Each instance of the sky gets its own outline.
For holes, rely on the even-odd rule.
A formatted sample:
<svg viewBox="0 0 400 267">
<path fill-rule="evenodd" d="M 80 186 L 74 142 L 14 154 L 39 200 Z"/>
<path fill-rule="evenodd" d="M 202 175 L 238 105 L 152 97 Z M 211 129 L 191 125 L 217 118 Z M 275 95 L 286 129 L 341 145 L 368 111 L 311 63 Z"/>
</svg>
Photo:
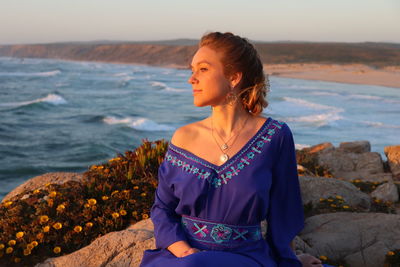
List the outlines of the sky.
<svg viewBox="0 0 400 267">
<path fill-rule="evenodd" d="M 49 43 L 53 42 L 109 40 L 130 41 L 165 40 L 181 38 L 199 39 L 204 33 L 211 31 L 229 31 L 255 41 L 305 41 L 328 42 L 391 42 L 400 43 L 400 0 L 232 0 L 204 0 L 198 1 L 182 0 L 17 0 L 0 0 L 0 44 Z"/>
</svg>

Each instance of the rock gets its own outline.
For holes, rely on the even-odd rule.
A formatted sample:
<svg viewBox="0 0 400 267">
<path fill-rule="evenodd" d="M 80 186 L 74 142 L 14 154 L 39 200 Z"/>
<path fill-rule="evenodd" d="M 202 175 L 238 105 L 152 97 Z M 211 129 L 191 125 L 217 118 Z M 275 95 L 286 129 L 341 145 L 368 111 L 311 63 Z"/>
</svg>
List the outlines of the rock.
<svg viewBox="0 0 400 267">
<path fill-rule="evenodd" d="M 153 226 L 151 220 L 147 219 L 129 227 L 124 230 L 116 232 L 112 232 L 96 239 L 89 245 L 79 250 L 67 255 L 55 258 L 50 258 L 42 263 L 36 265 L 36 267 L 79 267 L 84 266 L 88 267 L 107 266 L 125 266 L 134 267 L 139 266 L 144 250 L 149 249 L 155 249 L 155 244 L 153 234 Z"/>
<path fill-rule="evenodd" d="M 339 195 L 343 197 L 343 198 L 348 205 L 359 208 L 363 210 L 369 210 L 371 203 L 371 197 L 367 194 L 362 192 L 355 186 L 352 183 L 332 178 L 299 176 L 303 204 L 307 204 L 311 202 L 314 206 L 320 202 L 319 199 L 322 198 L 335 197 L 335 195 Z"/>
<path fill-rule="evenodd" d="M 81 182 L 85 179 L 82 173 L 66 172 L 53 172 L 51 173 L 47 173 L 30 179 L 25 182 L 17 187 L 9 193 L 3 198 L 2 202 L 9 200 L 22 193 L 26 191 L 32 191 L 36 189 L 41 189 L 45 187 L 45 185 L 49 183 L 54 184 L 63 184 L 69 181 L 74 181 Z"/>
<path fill-rule="evenodd" d="M 379 182 L 386 181 L 391 181 L 392 177 L 391 173 L 384 173 L 384 165 L 380 154 L 376 152 L 361 152 L 367 150 L 368 144 L 363 141 L 359 141 L 360 142 L 343 143 L 342 147 L 337 149 L 333 148 L 325 149 L 317 153 L 317 161 L 319 165 L 324 166 L 330 170 L 334 177 L 350 180 L 358 179 L 366 181 L 375 181 Z"/>
<path fill-rule="evenodd" d="M 353 267 L 370 267 L 383 266 L 384 259 L 387 252 L 391 250 L 400 248 L 400 215 L 395 214 L 338 212 L 312 216 L 306 219 L 304 229 L 300 232 L 299 237 L 305 241 L 310 247 L 316 249 L 320 255 L 324 255 L 334 260 L 344 259 L 346 263 Z"/>
<path fill-rule="evenodd" d="M 316 153 L 329 152 L 334 150 L 335 149 L 331 142 L 327 142 L 319 144 L 309 147 L 307 147 L 301 150 L 307 153 L 313 154 Z"/>
<path fill-rule="evenodd" d="M 370 197 L 374 197 L 383 201 L 386 201 L 395 202 L 399 201 L 399 195 L 397 187 L 393 182 L 388 182 L 378 186 L 370 195 L 372 196 Z"/>
<path fill-rule="evenodd" d="M 400 145 L 395 145 L 397 146 L 387 146 L 384 148 L 384 152 L 388 160 L 388 163 L 392 174 L 394 179 L 400 181 Z"/>
<path fill-rule="evenodd" d="M 344 152 L 351 153 L 361 153 L 370 152 L 371 150 L 371 146 L 369 141 L 357 141 L 353 142 L 341 142 L 338 149 Z"/>
</svg>

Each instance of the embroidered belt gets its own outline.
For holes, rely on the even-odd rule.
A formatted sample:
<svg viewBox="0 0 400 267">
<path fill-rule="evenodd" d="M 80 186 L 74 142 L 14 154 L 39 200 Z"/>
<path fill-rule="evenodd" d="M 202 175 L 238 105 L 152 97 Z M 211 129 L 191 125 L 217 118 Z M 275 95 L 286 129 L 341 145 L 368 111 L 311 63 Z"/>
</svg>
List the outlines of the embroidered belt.
<svg viewBox="0 0 400 267">
<path fill-rule="evenodd" d="M 188 238 L 197 241 L 211 245 L 221 246 L 228 247 L 233 247 L 240 246 L 249 242 L 253 242 L 262 239 L 261 228 L 260 224 L 256 225 L 248 225 L 244 226 L 234 225 L 230 225 L 222 223 L 212 222 L 197 218 L 184 215 L 182 215 L 182 224 Z"/>
</svg>

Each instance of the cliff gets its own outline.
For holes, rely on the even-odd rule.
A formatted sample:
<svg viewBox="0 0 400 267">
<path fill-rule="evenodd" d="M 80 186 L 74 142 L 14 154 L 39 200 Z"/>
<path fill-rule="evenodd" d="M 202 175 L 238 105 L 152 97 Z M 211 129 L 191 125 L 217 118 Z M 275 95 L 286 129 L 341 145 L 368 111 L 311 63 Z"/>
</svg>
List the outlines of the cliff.
<svg viewBox="0 0 400 267">
<path fill-rule="evenodd" d="M 65 43 L 43 44 L 21 45 L 6 45 L 0 46 L 0 56 L 27 58 L 53 58 L 69 60 L 90 61 L 96 61 L 120 63 L 129 63 L 166 66 L 177 66 L 186 67 L 196 50 L 197 46 L 188 41 L 184 42 L 178 41 L 139 43 Z M 334 64 L 363 64 L 377 67 L 392 66 L 396 66 L 400 65 L 400 44 L 372 43 L 293 43 L 289 42 L 273 43 L 262 43 L 258 42 L 255 45 L 260 54 L 263 63 L 268 64 L 309 63 Z"/>
</svg>

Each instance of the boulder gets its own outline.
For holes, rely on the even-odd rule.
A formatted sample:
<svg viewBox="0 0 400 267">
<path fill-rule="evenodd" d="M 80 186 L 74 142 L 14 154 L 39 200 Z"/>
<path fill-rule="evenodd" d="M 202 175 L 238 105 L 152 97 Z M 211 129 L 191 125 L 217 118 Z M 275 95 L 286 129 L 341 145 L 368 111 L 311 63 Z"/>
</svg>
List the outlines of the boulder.
<svg viewBox="0 0 400 267">
<path fill-rule="evenodd" d="M 389 167 L 394 179 L 400 181 L 400 145 L 395 145 L 397 146 L 387 146 L 384 148 L 384 152 L 388 160 Z"/>
<path fill-rule="evenodd" d="M 305 226 L 298 236 L 312 248 L 316 249 L 320 255 L 324 255 L 334 260 L 344 260 L 347 265 L 354 267 L 370 267 L 383 266 L 386 253 L 391 250 L 400 249 L 400 215 L 394 214 L 337 212 L 317 215 L 310 217 L 305 220 Z M 306 248 L 305 252 L 309 253 Z"/>
<path fill-rule="evenodd" d="M 147 249 L 155 249 L 155 244 L 153 234 L 153 225 L 150 219 L 149 219 L 138 222 L 124 230 L 116 232 L 112 232 L 96 239 L 89 245 L 81 249 L 70 254 L 55 258 L 50 258 L 42 263 L 36 265 L 36 267 L 79 267 L 83 266 L 87 267 L 108 266 L 135 267 L 139 266 L 141 260 L 143 255 L 143 251 Z"/>
<path fill-rule="evenodd" d="M 399 195 L 397 187 L 393 182 L 388 182 L 378 186 L 373 192 L 370 193 L 371 197 L 374 197 L 383 201 L 386 201 L 395 202 L 399 201 Z"/>
<path fill-rule="evenodd" d="M 314 206 L 320 202 L 319 199 L 322 198 L 335 197 L 336 194 L 342 196 L 346 203 L 351 206 L 359 208 L 366 211 L 370 209 L 371 203 L 371 197 L 367 194 L 361 191 L 355 186 L 350 182 L 332 178 L 318 177 L 314 177 L 300 176 L 299 178 L 303 203 L 303 204 L 307 204 L 311 202 Z"/>
<path fill-rule="evenodd" d="M 85 179 L 82 173 L 68 172 L 53 172 L 51 173 L 47 173 L 30 179 L 25 182 L 17 187 L 9 193 L 3 198 L 2 202 L 10 200 L 16 196 L 24 192 L 28 191 L 32 191 L 36 189 L 40 189 L 45 188 L 46 184 L 50 183 L 51 184 L 63 184 L 69 181 L 74 181 L 81 182 Z"/>
<path fill-rule="evenodd" d="M 392 173 L 384 173 L 384 164 L 380 154 L 376 152 L 370 152 L 370 143 L 367 141 L 357 141 L 353 142 L 347 142 L 341 143 L 339 147 L 335 148 L 331 143 L 324 143 L 314 146 L 302 149 L 301 151 L 309 154 L 316 158 L 316 163 L 329 169 L 334 177 L 338 178 L 342 178 L 349 181 L 356 179 L 373 182 L 392 181 Z"/>
<path fill-rule="evenodd" d="M 371 146 L 369 142 L 370 141 L 356 141 L 352 142 L 341 142 L 338 149 L 344 152 L 351 153 L 363 153 L 370 152 L 371 150 Z"/>
</svg>

